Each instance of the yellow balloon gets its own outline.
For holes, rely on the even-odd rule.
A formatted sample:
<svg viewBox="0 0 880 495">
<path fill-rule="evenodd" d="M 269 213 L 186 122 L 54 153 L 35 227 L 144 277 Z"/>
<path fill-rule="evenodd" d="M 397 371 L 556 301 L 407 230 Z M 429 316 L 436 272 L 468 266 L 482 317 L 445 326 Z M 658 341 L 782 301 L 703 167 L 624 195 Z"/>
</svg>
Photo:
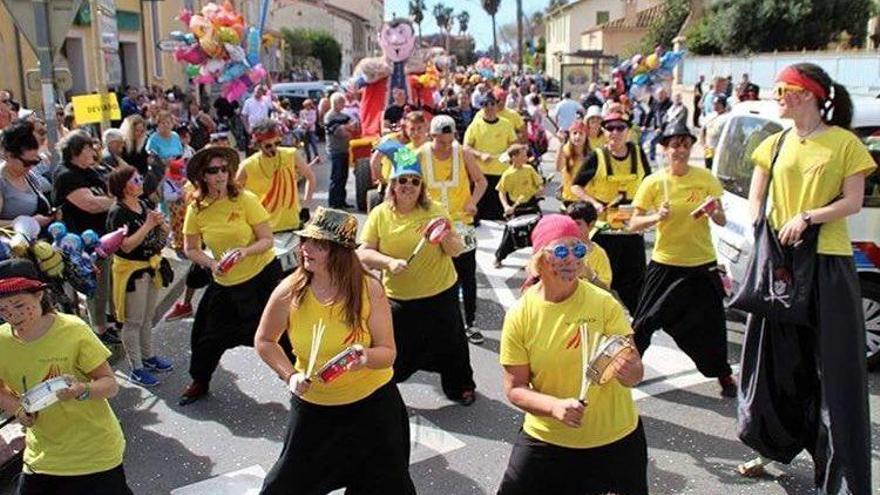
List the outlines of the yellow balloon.
<svg viewBox="0 0 880 495">
<path fill-rule="evenodd" d="M 660 61 L 656 54 L 653 53 L 646 57 L 644 63 L 648 70 L 653 70 L 659 67 Z"/>
</svg>

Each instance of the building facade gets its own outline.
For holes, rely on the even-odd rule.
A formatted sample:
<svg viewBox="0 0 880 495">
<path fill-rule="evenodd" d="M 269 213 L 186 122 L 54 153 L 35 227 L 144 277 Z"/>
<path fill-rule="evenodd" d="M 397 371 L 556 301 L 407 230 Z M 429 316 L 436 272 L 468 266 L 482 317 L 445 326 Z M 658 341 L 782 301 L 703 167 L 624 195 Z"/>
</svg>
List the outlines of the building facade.
<svg viewBox="0 0 880 495">
<path fill-rule="evenodd" d="M 562 64 L 580 63 L 584 61 L 575 54 L 582 49 L 581 42 L 581 34 L 589 29 L 616 19 L 624 17 L 628 0 L 574 0 L 569 3 L 559 7 L 548 13 L 545 18 L 545 28 L 546 48 L 545 52 L 547 72 L 549 76 L 557 79 L 561 78 L 561 70 Z M 661 0 L 635 0 L 635 8 L 641 10 L 659 4 Z"/>
</svg>

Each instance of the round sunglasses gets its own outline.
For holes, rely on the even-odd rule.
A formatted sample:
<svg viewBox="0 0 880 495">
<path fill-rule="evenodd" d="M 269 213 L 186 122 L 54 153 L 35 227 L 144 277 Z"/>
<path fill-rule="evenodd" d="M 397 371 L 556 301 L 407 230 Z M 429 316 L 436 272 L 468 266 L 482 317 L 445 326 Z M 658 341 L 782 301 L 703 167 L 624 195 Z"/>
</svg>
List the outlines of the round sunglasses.
<svg viewBox="0 0 880 495">
<path fill-rule="evenodd" d="M 562 260 L 566 259 L 571 254 L 578 259 L 583 259 L 586 255 L 588 251 L 586 244 L 577 241 L 573 246 L 569 246 L 560 244 L 553 247 L 545 248 L 546 251 L 553 254 L 557 259 Z"/>
</svg>

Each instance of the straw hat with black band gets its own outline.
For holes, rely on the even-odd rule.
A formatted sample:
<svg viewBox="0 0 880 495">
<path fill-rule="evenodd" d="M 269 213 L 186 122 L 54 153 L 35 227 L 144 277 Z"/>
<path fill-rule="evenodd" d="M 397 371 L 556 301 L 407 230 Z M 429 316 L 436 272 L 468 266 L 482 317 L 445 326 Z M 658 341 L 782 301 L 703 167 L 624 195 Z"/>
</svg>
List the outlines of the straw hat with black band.
<svg viewBox="0 0 880 495">
<path fill-rule="evenodd" d="M 229 170 L 230 176 L 234 176 L 237 170 L 240 160 L 238 152 L 233 148 L 222 146 L 210 146 L 202 149 L 195 153 L 190 159 L 187 165 L 187 179 L 194 185 L 198 184 L 198 180 L 202 175 L 203 169 L 207 167 L 213 158 L 218 157 L 223 158 L 226 162 L 227 169 Z"/>
</svg>

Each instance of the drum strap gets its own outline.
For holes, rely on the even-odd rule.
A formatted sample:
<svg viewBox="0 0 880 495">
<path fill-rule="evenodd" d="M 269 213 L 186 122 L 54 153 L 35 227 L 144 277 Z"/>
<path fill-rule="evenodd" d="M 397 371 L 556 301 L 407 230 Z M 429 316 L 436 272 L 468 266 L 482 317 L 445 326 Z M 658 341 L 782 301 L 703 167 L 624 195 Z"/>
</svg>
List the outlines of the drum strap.
<svg viewBox="0 0 880 495">
<path fill-rule="evenodd" d="M 426 147 L 426 155 L 425 164 L 426 180 L 432 188 L 435 187 L 441 190 L 441 198 L 438 198 L 448 211 L 450 207 L 449 194 L 449 190 L 459 187 L 461 178 L 460 167 L 461 149 L 458 141 L 453 141 L 452 146 L 452 171 L 450 180 L 438 181 L 434 173 L 433 160 L 433 143 L 429 143 Z"/>
<path fill-rule="evenodd" d="M 628 153 L 630 160 L 630 175 L 637 175 L 638 170 L 637 167 L 637 156 L 638 151 L 633 143 L 627 142 L 626 144 Z M 613 158 L 607 146 L 601 148 L 605 164 L 606 176 L 610 177 L 614 175 L 612 166 Z"/>
</svg>

